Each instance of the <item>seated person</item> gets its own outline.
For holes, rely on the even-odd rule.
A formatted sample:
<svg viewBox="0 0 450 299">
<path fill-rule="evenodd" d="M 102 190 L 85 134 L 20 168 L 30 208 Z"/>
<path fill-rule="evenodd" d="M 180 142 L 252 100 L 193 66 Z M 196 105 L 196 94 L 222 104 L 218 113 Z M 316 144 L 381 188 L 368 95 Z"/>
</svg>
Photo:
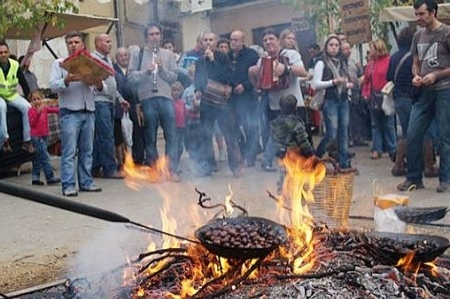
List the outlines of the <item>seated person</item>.
<svg viewBox="0 0 450 299">
<path fill-rule="evenodd" d="M 314 155 L 314 149 L 309 141 L 304 122 L 296 113 L 297 107 L 297 100 L 295 96 L 291 94 L 282 97 L 279 102 L 281 114 L 275 119 L 270 122 L 271 134 L 277 150 L 277 157 L 282 158 L 284 157 L 288 150 L 296 151 L 298 154 L 307 158 Z M 285 170 L 282 168 L 279 182 L 278 183 L 278 193 L 281 193 L 282 188 L 285 175 Z"/>
<path fill-rule="evenodd" d="M 25 95 L 28 95 L 29 91 L 28 85 L 18 62 L 10 58 L 9 46 L 6 42 L 2 41 L 0 43 L 0 65 L 3 76 L 0 76 L 0 99 L 5 101 L 7 106 L 11 106 L 17 108 L 22 114 L 23 142 L 22 149 L 30 153 L 34 153 L 35 151 L 31 142 L 30 129 L 30 125 L 28 115 L 28 111 L 31 106 L 29 102 L 18 94 L 17 89 L 19 83 Z M 5 139 L 3 145 L 3 152 L 11 152 L 12 149 L 9 143 L 9 137 L 6 118 L 6 109 L 1 109 L 0 112 L 3 114 L 0 116 L 2 136 L 3 134 Z"/>
</svg>

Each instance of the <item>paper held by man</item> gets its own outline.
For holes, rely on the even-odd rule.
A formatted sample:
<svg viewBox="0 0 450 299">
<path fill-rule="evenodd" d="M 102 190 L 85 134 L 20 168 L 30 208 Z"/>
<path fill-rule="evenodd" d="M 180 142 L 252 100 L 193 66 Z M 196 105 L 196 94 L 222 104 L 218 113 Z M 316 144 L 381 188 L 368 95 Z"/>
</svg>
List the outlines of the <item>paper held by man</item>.
<svg viewBox="0 0 450 299">
<path fill-rule="evenodd" d="M 91 79 L 99 79 L 103 80 L 115 74 L 115 71 L 108 65 L 99 59 L 92 56 L 89 52 L 85 50 L 81 50 L 68 57 L 62 62 L 61 66 L 65 69 L 70 73 L 82 75 L 84 79 L 90 80 Z"/>
</svg>

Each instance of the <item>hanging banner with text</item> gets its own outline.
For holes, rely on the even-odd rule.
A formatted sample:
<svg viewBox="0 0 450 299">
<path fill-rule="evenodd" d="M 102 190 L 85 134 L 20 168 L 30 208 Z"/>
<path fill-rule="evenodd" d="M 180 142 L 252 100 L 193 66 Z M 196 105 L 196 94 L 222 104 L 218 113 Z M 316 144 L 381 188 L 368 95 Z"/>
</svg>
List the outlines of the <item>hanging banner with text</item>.
<svg viewBox="0 0 450 299">
<path fill-rule="evenodd" d="M 347 41 L 352 45 L 368 42 L 372 40 L 372 36 L 370 22 L 370 9 L 369 0 L 341 0 L 342 28 L 343 32 L 346 36 Z"/>
</svg>

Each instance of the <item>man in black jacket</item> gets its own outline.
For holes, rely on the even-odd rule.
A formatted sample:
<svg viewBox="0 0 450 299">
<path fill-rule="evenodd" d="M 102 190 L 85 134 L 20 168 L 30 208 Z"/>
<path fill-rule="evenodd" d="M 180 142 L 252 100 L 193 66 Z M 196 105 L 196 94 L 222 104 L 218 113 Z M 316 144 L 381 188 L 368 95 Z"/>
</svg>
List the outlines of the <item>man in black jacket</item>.
<svg viewBox="0 0 450 299">
<path fill-rule="evenodd" d="M 248 48 L 244 45 L 245 37 L 242 31 L 238 30 L 232 32 L 230 36 L 230 43 L 231 51 L 230 56 L 232 72 L 232 84 L 234 87 L 232 95 L 232 102 L 236 109 L 238 124 L 242 127 L 245 137 L 240 139 L 242 154 L 246 167 L 253 167 L 259 150 L 259 146 L 258 139 L 259 135 L 258 126 L 258 100 L 256 92 L 249 79 L 248 72 L 250 67 L 257 64 L 259 56 L 255 50 Z"/>
<path fill-rule="evenodd" d="M 229 101 L 225 101 L 221 103 L 214 102 L 214 99 L 209 96 L 211 83 L 222 90 L 223 99 L 229 99 L 232 91 L 232 74 L 229 59 L 225 54 L 217 50 L 217 35 L 212 32 L 205 32 L 202 37 L 202 41 L 204 48 L 204 55 L 197 60 L 194 83 L 198 98 L 201 98 L 200 113 L 202 133 L 204 137 L 204 141 L 199 149 L 199 156 L 203 158 L 199 163 L 200 171 L 199 175 L 203 176 L 210 175 L 215 167 L 215 161 L 212 140 L 214 120 L 218 121 L 220 129 L 224 136 L 227 148 L 228 160 L 229 169 L 233 172 L 233 177 L 240 177 L 242 174 L 242 165 L 241 156 L 238 145 L 236 116 L 233 107 Z"/>
</svg>

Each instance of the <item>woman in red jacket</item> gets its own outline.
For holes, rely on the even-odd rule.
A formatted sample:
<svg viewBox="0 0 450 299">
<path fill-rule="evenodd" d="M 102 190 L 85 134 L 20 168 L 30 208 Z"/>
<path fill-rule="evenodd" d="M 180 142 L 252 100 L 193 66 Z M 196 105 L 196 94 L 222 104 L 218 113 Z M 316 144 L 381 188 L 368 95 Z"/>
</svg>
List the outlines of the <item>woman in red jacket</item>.
<svg viewBox="0 0 450 299">
<path fill-rule="evenodd" d="M 388 152 L 391 158 L 395 157 L 396 145 L 395 115 L 391 116 L 386 115 L 381 108 L 382 96 L 381 90 L 387 82 L 386 79 L 390 58 L 386 45 L 381 39 L 369 42 L 370 51 L 369 56 L 370 61 L 367 65 L 364 74 L 362 95 L 364 99 L 370 101 L 370 110 L 372 130 L 372 138 L 373 142 L 371 159 L 379 159 L 383 152 Z"/>
</svg>

